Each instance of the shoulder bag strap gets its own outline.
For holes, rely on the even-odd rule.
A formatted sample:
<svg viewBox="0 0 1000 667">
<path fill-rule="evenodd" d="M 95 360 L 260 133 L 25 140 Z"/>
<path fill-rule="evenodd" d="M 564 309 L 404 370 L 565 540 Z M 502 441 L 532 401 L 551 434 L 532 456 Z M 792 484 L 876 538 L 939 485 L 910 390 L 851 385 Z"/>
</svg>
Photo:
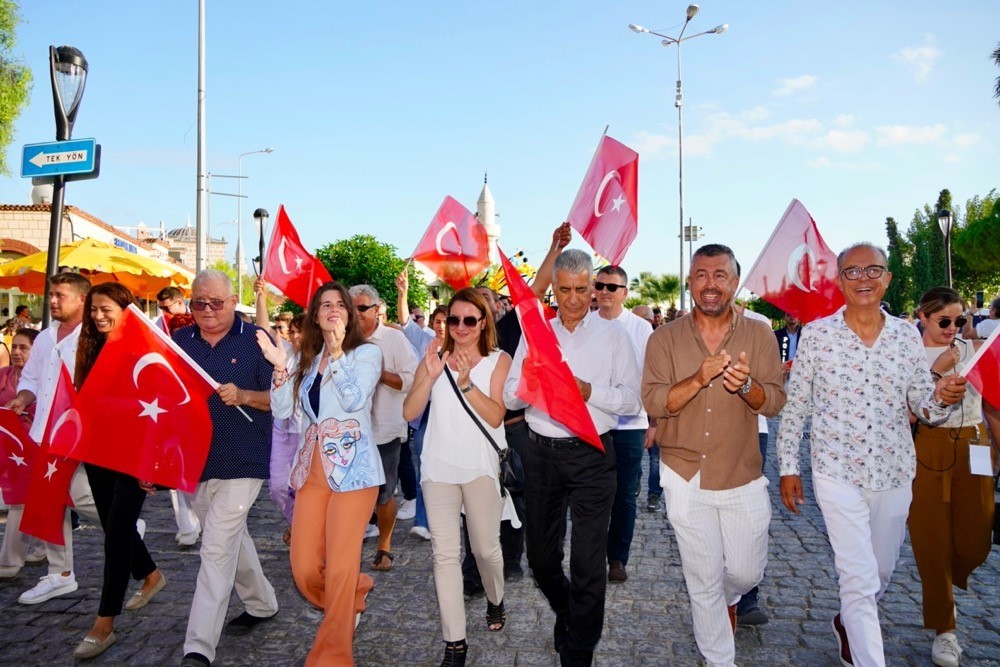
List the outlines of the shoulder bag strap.
<svg viewBox="0 0 1000 667">
<path fill-rule="evenodd" d="M 461 404 L 470 417 L 487 439 L 490 444 L 496 451 L 499 456 L 502 452 L 489 433 L 475 415 L 467 403 L 452 374 L 449 367 L 445 363 L 444 371 Z"/>
</svg>

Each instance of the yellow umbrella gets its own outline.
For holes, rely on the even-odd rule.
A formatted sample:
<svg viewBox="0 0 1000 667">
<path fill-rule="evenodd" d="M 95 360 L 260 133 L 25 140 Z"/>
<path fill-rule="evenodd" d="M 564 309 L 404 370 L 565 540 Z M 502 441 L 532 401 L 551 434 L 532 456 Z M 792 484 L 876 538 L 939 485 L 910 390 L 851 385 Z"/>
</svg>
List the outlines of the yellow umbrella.
<svg viewBox="0 0 1000 667">
<path fill-rule="evenodd" d="M 88 238 L 61 247 L 58 266 L 67 267 L 88 277 L 94 285 L 109 282 L 118 282 L 129 288 L 136 296 L 151 298 L 161 289 L 168 286 L 176 286 L 186 291 L 190 288 L 191 279 L 175 266 L 154 258 L 137 255 L 103 242 Z M 25 293 L 43 294 L 46 274 L 47 252 L 40 252 L 19 259 L 10 261 L 0 266 L 0 288 L 6 289 L 17 288 Z"/>
</svg>

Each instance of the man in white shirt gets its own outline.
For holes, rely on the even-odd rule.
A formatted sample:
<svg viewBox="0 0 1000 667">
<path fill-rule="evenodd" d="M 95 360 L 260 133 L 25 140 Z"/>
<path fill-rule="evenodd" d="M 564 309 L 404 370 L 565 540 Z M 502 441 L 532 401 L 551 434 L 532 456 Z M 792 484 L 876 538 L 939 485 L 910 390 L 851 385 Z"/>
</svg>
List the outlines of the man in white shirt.
<svg viewBox="0 0 1000 667">
<path fill-rule="evenodd" d="M 617 465 L 617 488 L 612 510 L 607 542 L 608 582 L 622 583 L 629 578 L 626 571 L 637 511 L 637 490 L 644 450 L 651 448 L 654 441 L 654 431 L 644 410 L 640 410 L 637 415 L 619 416 L 617 427 L 610 431 Z M 648 322 L 622 307 L 628 292 L 628 274 L 620 267 L 607 265 L 598 270 L 594 285 L 599 310 L 589 314 L 588 319 L 597 317 L 620 324 L 629 335 L 632 351 L 636 358 L 638 368 L 642 369 L 647 341 L 654 331 Z"/>
<path fill-rule="evenodd" d="M 810 442 L 814 491 L 833 548 L 838 575 L 841 610 L 832 620 L 842 665 L 881 666 L 886 665 L 877 607 L 893 573 L 905 535 L 916 463 L 909 419 L 911 412 L 930 426 L 945 421 L 952 405 L 962 401 L 966 379 L 952 374 L 934 384 L 918 331 L 908 322 L 885 314 L 879 306 L 892 276 L 888 269 L 885 251 L 868 243 L 848 247 L 838 257 L 838 284 L 847 304 L 834 314 L 808 324 L 799 342 L 776 445 L 779 463 L 782 504 L 796 515 L 804 501 L 799 466 L 800 442 L 806 418 L 812 417 Z"/>
<path fill-rule="evenodd" d="M 351 287 L 349 291 L 358 312 L 358 320 L 363 334 L 368 342 L 378 345 L 382 352 L 383 362 L 382 375 L 373 400 L 373 430 L 385 473 L 387 483 L 380 488 L 376 509 L 379 534 L 376 556 L 370 566 L 372 570 L 385 571 L 392 569 L 391 539 L 397 513 L 395 497 L 401 445 L 408 435 L 408 424 L 402 417 L 402 404 L 412 384 L 418 361 L 414 348 L 400 330 L 379 323 L 379 310 L 383 303 L 373 286 L 361 284 Z"/>
<path fill-rule="evenodd" d="M 636 415 L 641 408 L 639 397 L 640 374 L 629 336 L 620 325 L 599 318 L 587 318 L 593 292 L 591 255 L 573 248 L 562 252 L 554 261 L 553 289 L 558 305 L 558 316 L 552 320 L 553 330 L 605 448 L 605 454 L 578 438 L 563 425 L 516 395 L 526 354 L 525 339 L 519 344 L 503 394 L 508 409 L 524 408 L 530 436 L 524 455 L 527 553 L 533 576 L 556 615 L 554 644 L 563 665 L 590 665 L 603 628 L 607 578 L 605 573 L 608 528 L 617 480 L 614 449 L 609 432 L 617 427 L 619 416 Z M 562 566 L 567 506 L 572 520 L 570 579 Z"/>
<path fill-rule="evenodd" d="M 53 324 L 39 334 L 33 345 L 31 355 L 22 372 L 17 395 L 7 406 L 19 414 L 32 404 L 36 403 L 36 411 L 30 434 L 33 440 L 40 443 L 44 434 L 61 369 L 65 365 L 72 379 L 75 371 L 77 346 L 86 296 L 92 286 L 86 278 L 76 273 L 62 273 L 51 276 L 48 297 Z M 23 604 L 36 604 L 77 590 L 78 586 L 73 570 L 72 530 L 70 523 L 70 511 L 66 509 L 63 530 L 65 546 L 46 543 L 46 553 L 49 563 L 49 574 L 41 578 L 36 586 L 22 594 L 18 601 Z M 101 526 L 84 468 L 79 465 L 72 479 L 70 493 L 76 511 L 97 526 Z"/>
<path fill-rule="evenodd" d="M 980 339 L 987 339 L 1000 324 L 1000 296 L 992 301 L 989 311 L 989 318 L 978 323 L 975 328 L 976 333 Z"/>
</svg>

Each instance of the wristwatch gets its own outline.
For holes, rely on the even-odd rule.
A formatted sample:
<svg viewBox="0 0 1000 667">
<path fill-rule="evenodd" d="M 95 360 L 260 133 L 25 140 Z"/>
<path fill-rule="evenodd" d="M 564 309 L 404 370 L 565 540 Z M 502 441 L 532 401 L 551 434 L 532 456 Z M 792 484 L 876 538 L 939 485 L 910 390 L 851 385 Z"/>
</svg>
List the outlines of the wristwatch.
<svg viewBox="0 0 1000 667">
<path fill-rule="evenodd" d="M 473 389 L 475 385 L 470 381 L 470 382 L 467 387 L 459 389 L 464 394 L 466 394 Z"/>
<path fill-rule="evenodd" d="M 752 379 L 748 374 L 746 381 L 742 387 L 740 387 L 739 392 L 742 395 L 747 395 L 751 391 L 752 385 Z"/>
</svg>

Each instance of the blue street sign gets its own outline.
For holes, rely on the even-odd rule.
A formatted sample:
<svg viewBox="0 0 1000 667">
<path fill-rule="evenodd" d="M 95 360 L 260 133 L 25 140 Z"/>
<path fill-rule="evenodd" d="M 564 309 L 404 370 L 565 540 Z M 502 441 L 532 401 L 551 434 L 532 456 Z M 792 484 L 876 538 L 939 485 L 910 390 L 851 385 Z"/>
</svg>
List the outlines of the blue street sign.
<svg viewBox="0 0 1000 667">
<path fill-rule="evenodd" d="M 24 145 L 22 155 L 21 176 L 26 178 L 76 174 L 86 174 L 94 171 L 97 164 L 95 156 L 97 152 L 96 139 L 82 139 Z"/>
</svg>

